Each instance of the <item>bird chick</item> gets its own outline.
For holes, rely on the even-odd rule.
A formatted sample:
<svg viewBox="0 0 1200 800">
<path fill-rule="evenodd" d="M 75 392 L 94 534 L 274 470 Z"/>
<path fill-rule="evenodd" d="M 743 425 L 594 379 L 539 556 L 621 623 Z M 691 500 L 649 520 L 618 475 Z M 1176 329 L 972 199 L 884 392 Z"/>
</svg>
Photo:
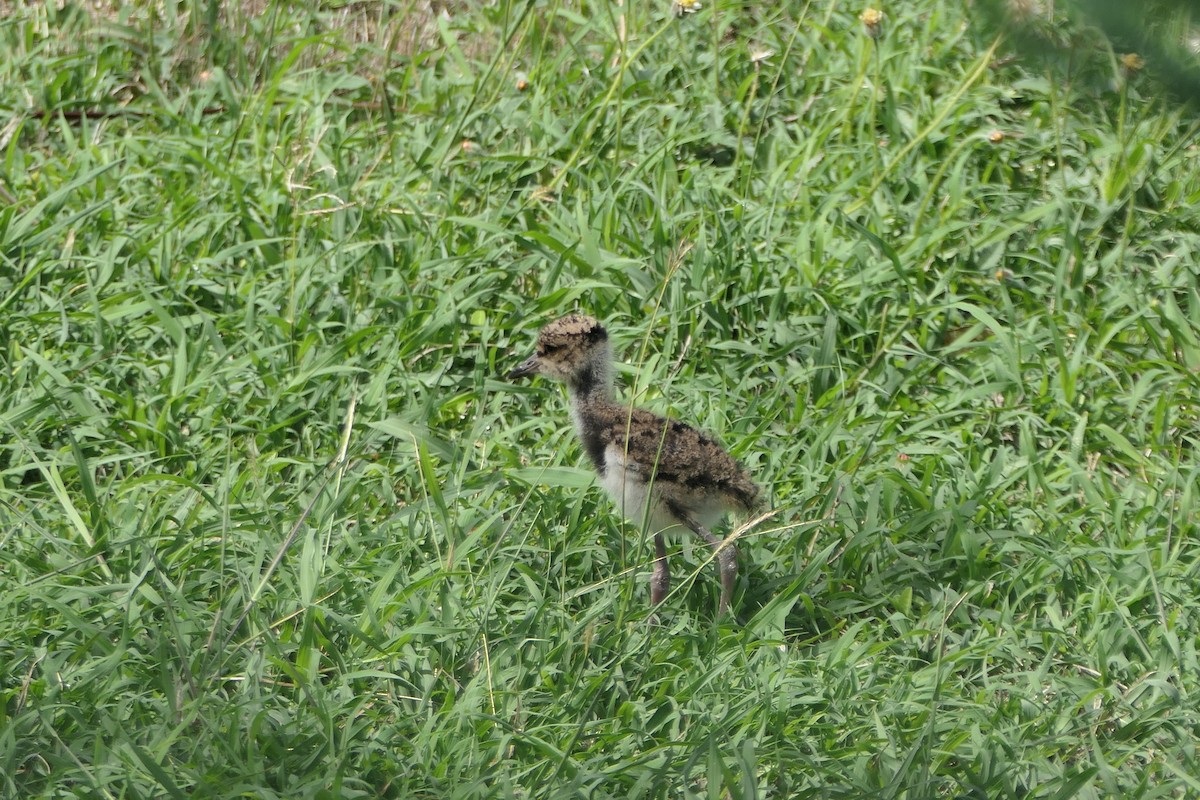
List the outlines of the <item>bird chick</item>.
<svg viewBox="0 0 1200 800">
<path fill-rule="evenodd" d="M 539 374 L 566 384 L 575 430 L 605 489 L 628 519 L 647 524 L 654 534 L 655 560 L 651 583 L 651 605 L 659 604 L 671 588 L 664 533 L 675 527 L 688 528 L 714 547 L 721 570 L 720 615 L 728 609 L 737 575 L 737 557 L 734 545 L 714 535 L 710 530 L 727 512 L 752 510 L 760 491 L 743 468 L 708 435 L 681 422 L 614 401 L 612 348 L 605 328 L 595 318 L 573 314 L 551 322 L 538 333 L 536 352 L 509 373 L 509 380 Z"/>
</svg>

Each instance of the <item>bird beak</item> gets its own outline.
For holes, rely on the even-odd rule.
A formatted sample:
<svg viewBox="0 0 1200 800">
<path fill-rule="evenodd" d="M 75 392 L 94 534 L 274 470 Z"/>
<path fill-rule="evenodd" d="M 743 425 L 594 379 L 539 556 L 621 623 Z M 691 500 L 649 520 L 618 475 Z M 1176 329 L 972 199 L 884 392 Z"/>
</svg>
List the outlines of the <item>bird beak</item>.
<svg viewBox="0 0 1200 800">
<path fill-rule="evenodd" d="M 531 375 L 536 374 L 540 371 L 540 362 L 536 354 L 527 359 L 507 374 L 507 379 L 513 380 Z"/>
</svg>

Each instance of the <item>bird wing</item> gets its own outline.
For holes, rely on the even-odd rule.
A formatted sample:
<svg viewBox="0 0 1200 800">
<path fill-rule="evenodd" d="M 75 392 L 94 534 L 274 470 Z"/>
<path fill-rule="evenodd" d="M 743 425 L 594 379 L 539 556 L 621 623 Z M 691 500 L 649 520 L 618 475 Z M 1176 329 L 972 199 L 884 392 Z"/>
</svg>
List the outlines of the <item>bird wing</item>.
<svg viewBox="0 0 1200 800">
<path fill-rule="evenodd" d="M 669 482 L 699 496 L 718 494 L 728 499 L 731 504 L 748 510 L 754 506 L 759 490 L 739 464 L 709 435 L 677 420 L 672 420 L 642 409 L 632 409 L 614 404 L 597 410 L 599 417 L 597 428 L 605 447 L 613 445 L 624 449 L 626 468 L 634 470 L 657 482 Z"/>
</svg>

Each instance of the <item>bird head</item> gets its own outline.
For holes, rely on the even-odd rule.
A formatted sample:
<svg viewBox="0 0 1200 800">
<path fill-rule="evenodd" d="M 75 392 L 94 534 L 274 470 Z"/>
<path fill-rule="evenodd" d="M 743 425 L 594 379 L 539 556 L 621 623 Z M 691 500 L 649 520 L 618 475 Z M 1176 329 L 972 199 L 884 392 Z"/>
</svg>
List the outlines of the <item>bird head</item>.
<svg viewBox="0 0 1200 800">
<path fill-rule="evenodd" d="M 607 374 L 611 353 L 607 332 L 597 320 L 588 316 L 572 314 L 550 322 L 538 334 L 536 352 L 511 371 L 507 377 L 513 379 L 539 374 L 575 386 L 592 382 L 596 377 Z"/>
</svg>

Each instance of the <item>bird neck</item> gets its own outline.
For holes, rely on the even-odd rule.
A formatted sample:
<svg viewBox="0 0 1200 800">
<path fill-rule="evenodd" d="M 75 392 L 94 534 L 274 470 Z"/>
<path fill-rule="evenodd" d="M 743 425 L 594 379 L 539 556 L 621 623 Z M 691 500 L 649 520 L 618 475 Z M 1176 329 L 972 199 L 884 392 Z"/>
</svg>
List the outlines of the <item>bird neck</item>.
<svg viewBox="0 0 1200 800">
<path fill-rule="evenodd" d="M 573 375 L 567 383 L 568 392 L 573 403 L 578 406 L 585 406 L 600 402 L 612 402 L 614 397 L 611 356 L 604 354 L 608 357 L 592 359 Z"/>
<path fill-rule="evenodd" d="M 597 415 L 599 410 L 613 403 L 615 398 L 613 386 L 611 355 L 604 353 L 605 357 L 591 360 L 566 382 L 571 405 L 571 414 L 577 434 L 598 473 L 603 476 L 607 471 L 604 452 L 605 446 L 601 421 Z"/>
</svg>

